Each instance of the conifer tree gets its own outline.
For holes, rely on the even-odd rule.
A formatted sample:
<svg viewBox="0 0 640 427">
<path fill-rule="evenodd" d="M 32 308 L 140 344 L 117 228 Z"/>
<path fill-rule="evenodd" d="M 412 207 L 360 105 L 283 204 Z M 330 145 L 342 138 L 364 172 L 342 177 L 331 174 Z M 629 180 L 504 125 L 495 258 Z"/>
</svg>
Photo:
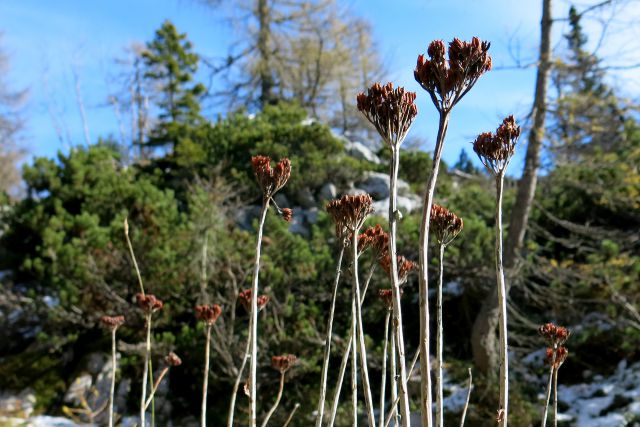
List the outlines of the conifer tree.
<svg viewBox="0 0 640 427">
<path fill-rule="evenodd" d="M 155 37 L 151 42 L 147 43 L 146 50 L 141 53 L 146 68 L 144 78 L 156 83 L 158 90 L 156 105 L 159 110 L 158 122 L 152 131 L 147 143 L 151 146 L 163 146 L 171 144 L 175 147 L 180 134 L 186 125 L 196 125 L 202 120 L 199 100 L 205 91 L 205 87 L 200 83 L 194 83 L 194 75 L 197 71 L 199 58 L 197 54 L 192 51 L 193 47 L 185 33 L 179 33 L 175 26 L 167 19 L 156 32 Z"/>
</svg>

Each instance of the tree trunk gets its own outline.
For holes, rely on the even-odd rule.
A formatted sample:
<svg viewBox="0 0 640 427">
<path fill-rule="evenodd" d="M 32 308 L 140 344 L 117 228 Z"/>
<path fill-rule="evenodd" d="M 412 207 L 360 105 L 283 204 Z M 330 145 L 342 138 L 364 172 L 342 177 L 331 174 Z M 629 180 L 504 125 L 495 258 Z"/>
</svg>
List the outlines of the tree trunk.
<svg viewBox="0 0 640 427">
<path fill-rule="evenodd" d="M 542 0 L 541 39 L 534 100 L 532 111 L 533 125 L 528 137 L 528 143 L 523 174 L 519 182 L 516 200 L 510 219 L 508 238 L 505 245 L 504 264 L 508 275 L 512 275 L 517 263 L 518 255 L 523 246 L 525 234 L 537 183 L 537 175 L 540 163 L 540 152 L 544 136 L 545 127 L 547 84 L 551 63 L 551 29 L 552 25 L 551 10 L 551 0 Z M 498 307 L 497 290 L 495 283 L 483 302 L 479 313 L 473 325 L 471 342 L 475 367 L 483 373 L 496 372 L 498 362 L 496 329 L 500 313 Z M 511 279 L 508 284 L 514 283 Z"/>
<path fill-rule="evenodd" d="M 270 68 L 270 60 L 269 41 L 271 32 L 268 0 L 258 0 L 257 11 L 259 25 L 257 45 L 260 58 L 259 59 L 260 99 L 260 107 L 262 108 L 272 102 L 272 92 L 274 84 Z"/>
</svg>

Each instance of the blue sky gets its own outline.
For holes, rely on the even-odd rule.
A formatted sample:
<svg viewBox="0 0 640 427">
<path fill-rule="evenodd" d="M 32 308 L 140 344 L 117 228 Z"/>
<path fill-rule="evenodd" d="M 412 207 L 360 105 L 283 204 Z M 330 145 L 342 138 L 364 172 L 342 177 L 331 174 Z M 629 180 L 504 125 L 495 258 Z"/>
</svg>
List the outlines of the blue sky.
<svg viewBox="0 0 640 427">
<path fill-rule="evenodd" d="M 113 72 L 115 59 L 126 57 L 125 48 L 135 42 L 144 43 L 152 38 L 155 30 L 166 19 L 172 20 L 179 30 L 187 33 L 197 52 L 210 57 L 222 57 L 235 36 L 223 19 L 224 11 L 207 7 L 195 0 L 54 0 L 5 0 L 0 3 L 0 28 L 3 48 L 10 58 L 11 69 L 7 80 L 16 87 L 29 89 L 29 97 L 23 113 L 27 123 L 22 138 L 30 155 L 53 156 L 59 150 L 67 150 L 69 144 L 59 141 L 56 125 L 75 144 L 84 144 L 82 124 L 76 100 L 74 73 L 78 76 L 91 139 L 118 133 L 115 111 L 106 103 L 107 94 L 115 88 L 108 78 Z M 529 111 L 534 88 L 534 69 L 504 69 L 515 64 L 510 51 L 517 51 L 523 63 L 530 63 L 537 55 L 541 1 L 485 0 L 352 0 L 343 2 L 353 13 L 371 21 L 374 37 L 391 74 L 392 81 L 418 93 L 419 115 L 410 134 L 431 142 L 434 138 L 437 122 L 436 113 L 427 96 L 412 79 L 417 55 L 425 52 L 428 43 L 435 38 L 448 41 L 455 37 L 466 39 L 476 36 L 492 42 L 491 52 L 495 69 L 482 78 L 474 89 L 454 110 L 444 155 L 446 161 L 455 162 L 460 151 L 480 132 L 494 129 L 504 116 L 510 114 L 523 118 Z M 631 97 L 640 93 L 638 70 L 617 73 L 618 83 Z M 558 51 L 562 45 L 560 36 L 566 24 L 558 21 L 554 35 L 554 45 Z M 565 17 L 569 2 L 556 2 L 554 17 Z M 593 44 L 599 37 L 597 22 L 586 22 Z M 623 35 L 636 41 L 640 39 L 639 28 L 630 28 Z M 610 45 L 626 45 L 625 58 L 632 54 L 628 43 L 621 43 L 613 34 Z M 511 169 L 521 169 L 523 146 Z M 634 6 L 625 9 L 625 16 L 630 16 L 640 9 Z M 616 54 L 608 48 L 603 56 Z"/>
</svg>

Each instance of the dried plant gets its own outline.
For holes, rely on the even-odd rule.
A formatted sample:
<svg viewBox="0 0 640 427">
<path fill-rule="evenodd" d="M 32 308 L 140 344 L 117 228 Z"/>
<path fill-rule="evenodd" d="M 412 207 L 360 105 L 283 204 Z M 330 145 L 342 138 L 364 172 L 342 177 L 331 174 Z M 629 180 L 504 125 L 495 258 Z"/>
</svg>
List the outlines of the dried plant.
<svg viewBox="0 0 640 427">
<path fill-rule="evenodd" d="M 414 75 L 415 79 L 429 95 L 439 114 L 439 122 L 433 158 L 433 164 L 425 192 L 421 222 L 420 237 L 420 274 L 419 279 L 420 335 L 421 413 L 422 427 L 432 427 L 432 411 L 430 351 L 428 292 L 428 244 L 431 210 L 441 158 L 451 110 L 471 89 L 482 75 L 491 69 L 491 57 L 487 54 L 490 44 L 475 37 L 469 42 L 463 42 L 456 38 L 449 44 L 447 60 L 444 42 L 437 40 L 430 43 L 427 51 L 428 59 L 422 55 L 418 57 Z"/>
<path fill-rule="evenodd" d="M 201 414 L 201 427 L 206 427 L 206 417 L 207 401 L 210 353 L 211 331 L 212 327 L 222 312 L 221 306 L 214 304 L 212 305 L 199 305 L 195 307 L 196 314 L 196 318 L 204 323 L 206 328 L 205 332 L 206 336 L 205 345 L 205 364 L 203 378 Z"/>
<path fill-rule="evenodd" d="M 243 353 L 243 358 L 240 366 L 236 374 L 236 379 L 232 390 L 227 423 L 227 427 L 233 427 L 236 400 L 246 363 L 250 355 L 251 338 L 247 337 L 246 347 Z M 238 299 L 249 315 L 251 312 L 251 289 L 246 289 L 238 294 Z M 257 302 L 258 312 L 265 308 L 269 300 L 268 295 L 258 295 Z"/>
<path fill-rule="evenodd" d="M 255 427 L 257 423 L 256 389 L 257 369 L 257 340 L 258 318 L 258 291 L 261 249 L 264 225 L 268 209 L 273 197 L 287 182 L 291 173 L 291 165 L 289 159 L 285 158 L 281 159 L 273 169 L 271 165 L 271 158 L 264 156 L 254 156 L 251 160 L 253 170 L 263 194 L 263 203 L 259 222 L 251 291 L 251 300 L 249 330 L 250 354 L 250 373 L 248 389 L 249 397 L 250 427 Z"/>
<path fill-rule="evenodd" d="M 568 350 L 563 345 L 570 336 L 570 332 L 567 328 L 550 323 L 540 326 L 538 332 L 545 341 L 547 345 L 545 361 L 549 364 L 550 370 L 545 403 L 542 416 L 541 426 L 545 427 L 548 413 L 548 409 L 552 388 L 554 393 L 554 426 L 557 426 L 557 378 L 559 369 L 568 356 Z"/>
<path fill-rule="evenodd" d="M 444 254 L 446 246 L 452 242 L 461 231 L 463 227 L 463 220 L 456 215 L 440 205 L 434 204 L 431 209 L 430 221 L 432 230 L 439 244 L 439 276 L 437 290 L 436 316 L 437 322 L 436 353 L 436 426 L 440 427 L 444 426 L 443 395 L 443 284 Z"/>
<path fill-rule="evenodd" d="M 111 339 L 112 343 L 111 354 L 111 366 L 112 368 L 109 401 L 108 426 L 113 427 L 114 423 L 114 414 L 113 407 L 114 403 L 115 381 L 117 369 L 116 346 L 116 332 L 119 326 L 124 325 L 125 320 L 124 316 L 102 316 L 100 320 L 102 325 L 111 332 Z"/>
<path fill-rule="evenodd" d="M 499 325 L 500 355 L 500 406 L 498 410 L 498 421 L 502 427 L 506 427 L 508 423 L 508 392 L 509 388 L 508 379 L 509 373 L 507 323 L 507 301 L 505 275 L 502 259 L 503 250 L 502 204 L 504 180 L 506 169 L 514 152 L 516 142 L 520 134 L 520 127 L 516 125 L 513 115 L 503 119 L 502 123 L 498 128 L 495 135 L 489 132 L 479 135 L 473 143 L 474 150 L 478 155 L 488 171 L 494 175 L 496 186 L 495 233 L 495 259 L 499 309 L 500 310 Z"/>
<path fill-rule="evenodd" d="M 399 267 L 397 263 L 397 222 L 401 218 L 401 214 L 397 207 L 397 188 L 400 154 L 400 147 L 405 138 L 418 112 L 415 102 L 416 94 L 411 92 L 407 92 L 401 87 L 394 89 L 392 84 L 388 83 L 383 86 L 377 83 L 368 89 L 366 96 L 363 92 L 357 96 L 357 104 L 358 108 L 377 130 L 391 151 L 389 213 L 388 211 L 389 227 L 389 245 L 390 273 L 394 298 L 393 325 L 395 332 L 399 372 L 399 386 L 402 421 L 403 427 L 408 427 L 410 413 L 405 356 L 403 325 L 400 300 L 400 292 Z"/>
<path fill-rule="evenodd" d="M 272 356 L 272 367 L 276 370 L 280 372 L 280 378 L 279 387 L 277 395 L 276 400 L 273 405 L 268 412 L 263 421 L 260 427 L 266 427 L 270 418 L 276 410 L 281 400 L 283 392 L 284 386 L 285 375 L 288 370 L 292 368 L 297 361 L 297 356 L 290 354 L 285 355 L 277 356 Z"/>
</svg>

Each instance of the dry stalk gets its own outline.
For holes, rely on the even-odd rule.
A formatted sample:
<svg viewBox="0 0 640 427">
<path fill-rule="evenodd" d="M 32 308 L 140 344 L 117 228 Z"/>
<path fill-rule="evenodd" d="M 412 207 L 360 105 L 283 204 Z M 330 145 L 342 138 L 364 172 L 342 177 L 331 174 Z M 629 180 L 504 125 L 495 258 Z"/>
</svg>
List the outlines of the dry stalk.
<svg viewBox="0 0 640 427">
<path fill-rule="evenodd" d="M 471 393 L 472 391 L 472 373 L 471 368 L 468 368 L 469 379 L 468 382 L 468 388 L 467 395 L 464 407 L 463 406 L 463 411 L 461 416 L 460 427 L 464 427 L 465 420 L 469 405 Z"/>
<path fill-rule="evenodd" d="M 507 332 L 507 302 L 505 278 L 502 260 L 503 248 L 502 203 L 504 179 L 504 170 L 496 175 L 496 200 L 495 227 L 496 233 L 495 237 L 496 241 L 495 250 L 496 276 L 498 284 L 498 293 L 500 313 L 499 324 L 500 352 L 500 410 L 502 414 L 500 425 L 503 427 L 507 427 L 508 421 L 508 394 L 509 386 L 508 382 L 509 370 Z"/>
<path fill-rule="evenodd" d="M 436 353 L 437 360 L 436 365 L 436 427 L 444 427 L 443 404 L 443 294 L 443 265 L 445 245 L 441 243 L 439 249 L 439 277 L 437 291 L 437 330 Z"/>
<path fill-rule="evenodd" d="M 147 313 L 145 316 L 146 333 L 145 352 L 145 356 L 143 372 L 142 383 L 141 399 L 140 404 L 140 427 L 146 427 L 145 419 L 146 407 L 146 402 L 147 384 L 149 372 L 149 366 L 151 346 L 151 313 Z"/>
<path fill-rule="evenodd" d="M 264 225 L 269 205 L 269 199 L 265 198 L 263 203 L 258 230 L 256 249 L 256 254 L 253 275 L 250 317 L 250 365 L 249 392 L 250 426 L 255 427 L 257 423 L 256 387 L 257 369 L 257 334 L 258 312 L 257 304 L 258 290 L 258 281 L 260 266 L 260 259 Z"/>
<path fill-rule="evenodd" d="M 341 273 L 343 254 L 344 256 L 345 247 L 342 243 L 338 259 L 337 264 L 329 317 L 327 323 L 323 364 L 321 376 L 321 385 L 320 394 L 317 411 L 316 423 L 316 427 L 321 427 L 323 419 L 326 396 L 328 372 L 331 347 L 333 323 L 338 287 Z"/>
<path fill-rule="evenodd" d="M 116 328 L 113 328 L 112 331 L 112 375 L 110 387 L 109 402 L 109 410 L 108 427 L 114 427 L 114 415 L 113 411 L 114 401 L 115 386 L 116 370 L 116 362 L 117 364 L 116 355 Z"/>
<path fill-rule="evenodd" d="M 373 411 L 373 402 L 367 364 L 367 357 L 362 317 L 360 288 L 358 274 L 358 231 L 357 227 L 353 232 L 352 243 L 352 256 L 353 260 L 352 269 L 353 277 L 354 299 L 356 303 L 357 336 L 358 340 L 361 366 L 361 373 L 368 417 L 369 427 L 375 427 L 375 417 Z"/>
<path fill-rule="evenodd" d="M 385 417 L 385 408 L 386 386 L 387 364 L 388 349 L 389 337 L 389 323 L 391 312 L 392 311 L 388 310 L 385 316 L 384 329 L 384 342 L 382 364 L 381 382 L 380 391 L 379 417 L 380 427 L 384 427 L 383 425 Z"/>
<path fill-rule="evenodd" d="M 207 398 L 208 390 L 209 365 L 210 363 L 210 348 L 211 334 L 212 324 L 206 324 L 206 333 L 205 356 L 205 361 L 203 377 L 202 395 L 201 414 L 201 427 L 206 427 Z"/>
<path fill-rule="evenodd" d="M 228 418 L 227 427 L 233 427 L 235 407 L 236 400 L 244 369 L 247 361 L 249 357 L 250 349 L 250 339 L 248 336 L 243 358 L 243 359 L 239 368 L 232 392 L 232 394 L 229 409 L 229 413 Z"/>
<path fill-rule="evenodd" d="M 266 427 L 270 418 L 276 410 L 282 398 L 285 376 L 285 371 L 282 371 L 281 373 L 278 392 L 277 395 L 276 400 L 273 405 L 270 409 L 262 422 L 261 427 Z"/>
</svg>

